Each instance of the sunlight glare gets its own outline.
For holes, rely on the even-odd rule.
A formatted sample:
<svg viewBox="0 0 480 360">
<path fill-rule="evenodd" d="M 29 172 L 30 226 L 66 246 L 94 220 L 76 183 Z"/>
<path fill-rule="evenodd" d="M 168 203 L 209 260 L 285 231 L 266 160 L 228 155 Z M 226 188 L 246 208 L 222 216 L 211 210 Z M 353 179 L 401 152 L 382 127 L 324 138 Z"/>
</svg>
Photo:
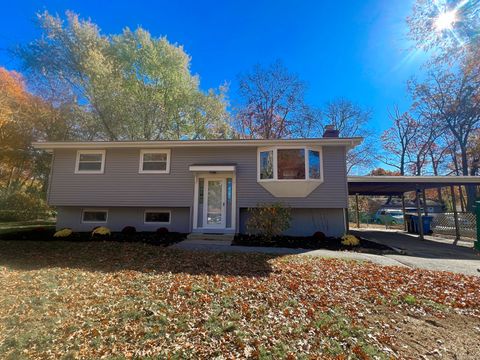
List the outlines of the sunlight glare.
<svg viewBox="0 0 480 360">
<path fill-rule="evenodd" d="M 450 11 L 440 13 L 436 19 L 434 24 L 436 32 L 441 32 L 445 30 L 452 30 L 453 28 L 454 23 L 458 20 L 457 17 L 457 10 L 455 9 Z"/>
</svg>

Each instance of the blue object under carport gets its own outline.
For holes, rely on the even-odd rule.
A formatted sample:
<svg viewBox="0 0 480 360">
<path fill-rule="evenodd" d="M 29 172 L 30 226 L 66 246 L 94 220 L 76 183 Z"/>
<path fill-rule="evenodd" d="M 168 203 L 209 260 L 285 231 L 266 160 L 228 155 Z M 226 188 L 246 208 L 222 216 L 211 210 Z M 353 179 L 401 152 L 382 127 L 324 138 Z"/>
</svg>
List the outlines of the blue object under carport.
<svg viewBox="0 0 480 360">
<path fill-rule="evenodd" d="M 420 233 L 419 223 L 419 219 L 418 215 L 408 215 L 409 219 L 408 230 L 413 233 L 418 234 Z M 421 216 L 423 225 L 423 231 L 426 235 L 431 233 L 431 223 L 434 217 L 430 216 Z"/>
</svg>

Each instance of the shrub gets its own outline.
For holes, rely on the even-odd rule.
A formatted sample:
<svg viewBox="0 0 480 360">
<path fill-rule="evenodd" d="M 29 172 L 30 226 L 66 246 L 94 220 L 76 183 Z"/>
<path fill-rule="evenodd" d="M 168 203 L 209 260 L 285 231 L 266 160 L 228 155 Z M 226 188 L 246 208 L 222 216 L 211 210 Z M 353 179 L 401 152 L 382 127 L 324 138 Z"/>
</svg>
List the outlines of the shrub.
<svg viewBox="0 0 480 360">
<path fill-rule="evenodd" d="M 346 246 L 358 246 L 360 242 L 360 241 L 356 236 L 352 235 L 344 235 L 342 238 L 342 239 L 341 243 Z"/>
<path fill-rule="evenodd" d="M 68 237 L 72 234 L 72 230 L 69 228 L 64 228 L 54 233 L 56 234 L 52 235 L 57 238 L 64 238 Z"/>
<path fill-rule="evenodd" d="M 314 233 L 312 237 L 314 238 L 312 239 L 318 240 L 316 241 L 322 242 L 326 240 L 326 236 L 323 232 L 319 231 L 318 231 Z"/>
<path fill-rule="evenodd" d="M 92 236 L 107 236 L 111 235 L 111 232 L 109 228 L 102 226 L 94 228 L 92 232 Z"/>
<path fill-rule="evenodd" d="M 285 207 L 280 203 L 274 203 L 270 204 L 257 204 L 257 207 L 248 209 L 249 216 L 246 225 L 248 232 L 252 234 L 259 234 L 267 240 L 271 240 L 275 236 L 279 235 L 290 227 L 291 215 L 290 208 Z"/>
<path fill-rule="evenodd" d="M 16 221 L 35 220 L 41 218 L 49 217 L 50 209 L 40 195 L 21 192 L 15 192 L 1 197 L 0 202 L 0 221 Z"/>
<path fill-rule="evenodd" d="M 125 226 L 122 230 L 121 232 L 124 234 L 129 235 L 136 233 L 136 228 L 133 226 Z"/>
<path fill-rule="evenodd" d="M 169 233 L 169 232 L 168 228 L 164 227 L 161 227 L 157 229 L 156 232 L 159 235 L 164 235 L 168 233 Z"/>
</svg>

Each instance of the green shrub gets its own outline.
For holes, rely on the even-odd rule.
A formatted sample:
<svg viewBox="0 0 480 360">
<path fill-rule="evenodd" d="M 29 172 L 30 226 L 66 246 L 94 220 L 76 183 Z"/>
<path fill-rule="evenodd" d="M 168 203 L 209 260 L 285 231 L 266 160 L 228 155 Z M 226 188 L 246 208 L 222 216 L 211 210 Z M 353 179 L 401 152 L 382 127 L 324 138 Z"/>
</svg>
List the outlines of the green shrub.
<svg viewBox="0 0 480 360">
<path fill-rule="evenodd" d="M 21 192 L 15 192 L 0 198 L 0 221 L 15 221 L 36 220 L 36 219 L 48 217 L 51 210 L 43 199 L 37 194 L 33 194 Z"/>
<path fill-rule="evenodd" d="M 249 216 L 246 224 L 247 230 L 250 234 L 258 234 L 264 237 L 265 239 L 270 240 L 275 236 L 279 235 L 290 227 L 291 217 L 291 212 L 290 208 L 284 206 L 280 203 L 264 204 L 259 203 L 256 207 L 247 209 Z"/>
</svg>

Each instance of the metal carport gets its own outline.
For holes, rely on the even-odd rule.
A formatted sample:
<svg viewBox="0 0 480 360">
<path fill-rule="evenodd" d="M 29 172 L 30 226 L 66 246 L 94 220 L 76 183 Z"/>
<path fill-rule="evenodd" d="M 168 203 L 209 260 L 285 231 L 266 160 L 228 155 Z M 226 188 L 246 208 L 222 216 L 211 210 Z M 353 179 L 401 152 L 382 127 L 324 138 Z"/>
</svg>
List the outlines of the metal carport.
<svg viewBox="0 0 480 360">
<path fill-rule="evenodd" d="M 348 176 L 348 187 L 349 195 L 355 195 L 356 199 L 356 210 L 358 219 L 358 195 L 397 196 L 401 196 L 403 205 L 404 205 L 404 193 L 414 191 L 416 192 L 416 204 L 419 221 L 420 239 L 424 238 L 423 224 L 422 215 L 419 198 L 422 193 L 425 204 L 425 190 L 446 187 L 450 187 L 453 202 L 455 203 L 455 197 L 454 186 L 465 185 L 480 185 L 480 176 Z M 453 206 L 456 234 L 456 240 L 460 239 L 457 208 Z M 405 207 L 403 206 L 403 212 L 405 215 Z"/>
</svg>

